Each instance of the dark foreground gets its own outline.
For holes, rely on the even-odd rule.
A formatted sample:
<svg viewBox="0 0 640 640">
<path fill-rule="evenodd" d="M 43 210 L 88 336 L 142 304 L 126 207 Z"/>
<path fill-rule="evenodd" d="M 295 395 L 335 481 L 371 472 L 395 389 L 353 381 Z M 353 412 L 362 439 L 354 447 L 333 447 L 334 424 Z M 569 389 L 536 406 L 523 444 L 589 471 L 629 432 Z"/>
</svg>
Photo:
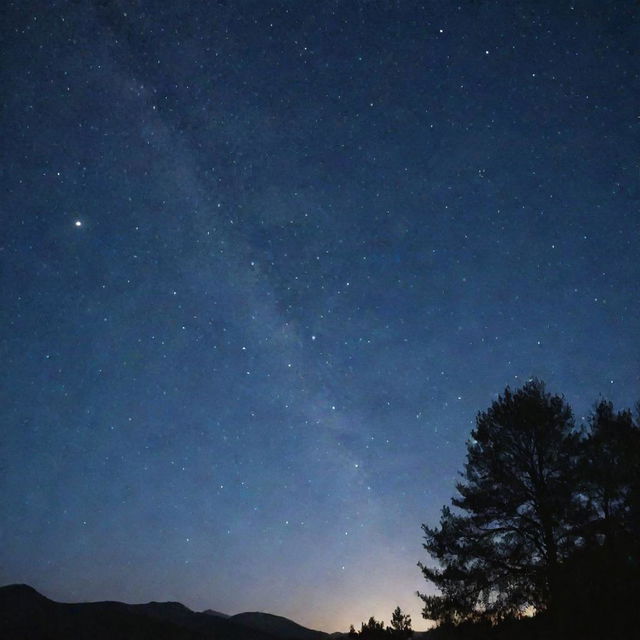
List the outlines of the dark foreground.
<svg viewBox="0 0 640 640">
<path fill-rule="evenodd" d="M 244 613 L 229 617 L 215 612 L 194 612 L 178 602 L 155 602 L 134 605 L 118 602 L 104 602 L 69 604 L 52 601 L 25 584 L 0 587 L 0 640 L 347 640 L 347 634 L 330 634 L 305 628 L 286 618 L 264 613 Z M 613 615 L 606 624 L 591 618 L 586 611 L 563 631 L 541 616 L 505 622 L 495 627 L 482 624 L 464 624 L 455 628 L 443 626 L 424 633 L 415 633 L 412 640 L 631 640 L 640 637 L 639 606 L 632 615 L 620 616 Z"/>
<path fill-rule="evenodd" d="M 209 613 L 200 613 L 192 611 L 180 603 L 172 602 L 132 605 L 119 602 L 105 602 L 70 604 L 54 602 L 27 585 L 12 585 L 0 588 L 0 640 L 227 640 L 322 640 L 329 638 L 328 634 L 307 629 L 285 618 L 261 613 L 245 613 L 230 617 Z"/>
</svg>

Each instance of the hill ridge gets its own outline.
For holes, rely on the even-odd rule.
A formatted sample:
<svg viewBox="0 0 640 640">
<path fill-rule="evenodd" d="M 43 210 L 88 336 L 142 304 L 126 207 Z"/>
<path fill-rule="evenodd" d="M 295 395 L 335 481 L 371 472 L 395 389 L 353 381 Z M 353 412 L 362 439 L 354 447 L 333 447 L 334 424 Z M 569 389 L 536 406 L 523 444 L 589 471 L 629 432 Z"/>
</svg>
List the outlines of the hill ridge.
<svg viewBox="0 0 640 640">
<path fill-rule="evenodd" d="M 321 640 L 329 636 L 323 632 L 310 630 L 282 616 L 260 612 L 251 612 L 229 617 L 202 612 L 195 612 L 182 603 L 173 601 L 165 602 L 153 601 L 142 604 L 130 604 L 117 601 L 106 601 L 71 603 L 57 602 L 48 598 L 29 585 L 22 584 L 0 586 L 0 626 L 3 630 L 2 640 L 10 640 L 27 637 L 31 640 L 61 640 L 71 637 L 77 640 L 116 640 L 121 637 L 130 640 L 236 640 Z"/>
</svg>

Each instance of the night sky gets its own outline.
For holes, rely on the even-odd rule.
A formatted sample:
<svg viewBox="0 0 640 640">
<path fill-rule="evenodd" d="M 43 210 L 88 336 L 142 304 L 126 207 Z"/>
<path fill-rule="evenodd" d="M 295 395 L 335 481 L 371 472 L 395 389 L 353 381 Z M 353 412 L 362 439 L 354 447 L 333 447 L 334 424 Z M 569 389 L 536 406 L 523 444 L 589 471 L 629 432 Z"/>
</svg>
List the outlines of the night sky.
<svg viewBox="0 0 640 640">
<path fill-rule="evenodd" d="M 177 600 L 194 609 L 269 611 L 327 631 L 343 630 L 373 615 L 386 621 L 397 604 L 413 615 L 414 628 L 426 628 L 415 591 L 428 589 L 415 563 L 423 559 L 421 522 L 433 523 L 452 494 L 474 417 L 505 389 L 538 375 L 572 404 L 578 424 L 601 395 L 623 408 L 640 400 L 640 7 L 633 1 L 506 0 L 208 1 L 3 2 L 1 56 L 1 280 L 0 583 L 27 582 L 54 600 Z"/>
</svg>

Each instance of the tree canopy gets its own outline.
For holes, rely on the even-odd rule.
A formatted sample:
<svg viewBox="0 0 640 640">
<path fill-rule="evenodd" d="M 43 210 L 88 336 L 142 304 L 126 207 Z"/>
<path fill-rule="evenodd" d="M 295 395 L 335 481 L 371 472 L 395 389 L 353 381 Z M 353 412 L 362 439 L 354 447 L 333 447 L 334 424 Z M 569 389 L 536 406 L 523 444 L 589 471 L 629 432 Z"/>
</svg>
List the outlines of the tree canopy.
<svg viewBox="0 0 640 640">
<path fill-rule="evenodd" d="M 413 636 L 411 617 L 408 615 L 404 614 L 398 605 L 393 612 L 389 627 L 387 629 L 390 635 L 397 640 L 405 640 Z"/>
<path fill-rule="evenodd" d="M 364 640 L 406 640 L 413 636 L 410 616 L 403 613 L 398 605 L 393 612 L 390 625 L 385 628 L 383 621 L 376 620 L 375 617 L 370 617 L 368 622 L 361 624 L 360 632 L 356 632 L 352 624 L 348 635 L 351 638 L 361 638 Z"/>
<path fill-rule="evenodd" d="M 423 617 L 442 623 L 456 624 L 481 621 L 493 623 L 535 611 L 550 620 L 550 627 L 557 635 L 569 611 L 585 616 L 584 604 L 607 617 L 606 595 L 601 586 L 587 595 L 587 583 L 611 584 L 604 567 L 622 577 L 616 591 L 618 600 L 640 585 L 640 553 L 640 430 L 629 411 L 616 413 L 610 403 L 602 401 L 596 405 L 587 430 L 579 431 L 575 427 L 571 408 L 562 396 L 548 393 L 542 381 L 532 380 L 514 392 L 509 388 L 478 416 L 468 444 L 466 462 L 450 506 L 443 507 L 438 527 L 423 525 L 424 547 L 435 563 L 418 563 L 425 578 L 439 590 L 439 594 L 418 594 L 424 603 Z"/>
</svg>

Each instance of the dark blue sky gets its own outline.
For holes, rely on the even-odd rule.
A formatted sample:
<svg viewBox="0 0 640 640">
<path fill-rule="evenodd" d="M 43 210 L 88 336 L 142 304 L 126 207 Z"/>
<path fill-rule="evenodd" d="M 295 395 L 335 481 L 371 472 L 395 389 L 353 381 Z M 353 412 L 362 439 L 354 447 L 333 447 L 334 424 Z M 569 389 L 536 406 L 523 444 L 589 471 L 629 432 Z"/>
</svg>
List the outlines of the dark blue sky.
<svg viewBox="0 0 640 640">
<path fill-rule="evenodd" d="M 191 607 L 226 611 L 267 610 L 331 632 L 374 615 L 387 621 L 396 603 L 412 613 L 415 627 L 424 628 L 414 590 L 426 589 L 415 563 L 422 558 L 420 523 L 433 522 L 452 491 L 474 416 L 504 389 L 538 375 L 573 405 L 578 423 L 600 395 L 628 408 L 640 398 L 640 109 L 640 11 L 635 1 L 518 1 L 134 2 L 6 2 L 2 19 L 1 291 L 0 582 L 28 582 L 54 599 L 180 600 Z"/>
</svg>

